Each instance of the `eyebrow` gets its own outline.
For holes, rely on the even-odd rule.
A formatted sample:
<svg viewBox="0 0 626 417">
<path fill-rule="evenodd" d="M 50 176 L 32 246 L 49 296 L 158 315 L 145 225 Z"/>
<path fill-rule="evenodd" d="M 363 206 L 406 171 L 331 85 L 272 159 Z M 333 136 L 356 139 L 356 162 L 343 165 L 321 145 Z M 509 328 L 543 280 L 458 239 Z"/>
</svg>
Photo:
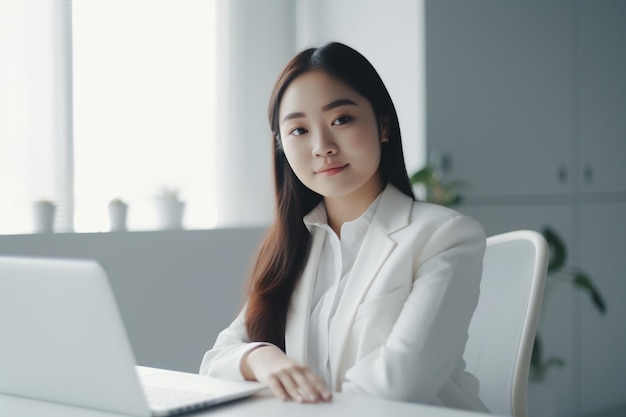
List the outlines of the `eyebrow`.
<svg viewBox="0 0 626 417">
<path fill-rule="evenodd" d="M 349 99 L 343 98 L 344 99 L 339 99 L 332 102 L 321 108 L 325 112 L 335 108 L 338 107 L 345 105 L 352 105 L 357 106 L 357 104 L 353 101 Z"/>
<path fill-rule="evenodd" d="M 344 99 L 339 99 L 332 102 L 322 107 L 322 111 L 326 112 L 335 108 L 346 105 L 350 105 L 359 106 L 354 101 L 346 98 L 342 98 Z M 298 118 L 305 117 L 305 113 L 301 112 L 295 112 L 286 115 L 282 120 L 282 124 L 283 123 L 288 120 Z"/>
</svg>

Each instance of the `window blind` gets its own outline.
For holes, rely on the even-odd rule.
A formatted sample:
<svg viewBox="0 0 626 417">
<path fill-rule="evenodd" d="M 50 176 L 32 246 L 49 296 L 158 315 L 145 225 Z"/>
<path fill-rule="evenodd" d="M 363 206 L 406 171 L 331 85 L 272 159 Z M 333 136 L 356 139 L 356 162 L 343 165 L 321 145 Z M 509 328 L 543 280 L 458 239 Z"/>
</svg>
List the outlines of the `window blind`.
<svg viewBox="0 0 626 417">
<path fill-rule="evenodd" d="M 52 200 L 57 204 L 56 231 L 71 231 L 73 199 L 72 190 L 72 127 L 71 70 L 71 2 L 67 0 L 3 0 L 0 4 L 0 233 L 29 233 L 33 227 L 31 207 L 36 200 Z"/>
</svg>

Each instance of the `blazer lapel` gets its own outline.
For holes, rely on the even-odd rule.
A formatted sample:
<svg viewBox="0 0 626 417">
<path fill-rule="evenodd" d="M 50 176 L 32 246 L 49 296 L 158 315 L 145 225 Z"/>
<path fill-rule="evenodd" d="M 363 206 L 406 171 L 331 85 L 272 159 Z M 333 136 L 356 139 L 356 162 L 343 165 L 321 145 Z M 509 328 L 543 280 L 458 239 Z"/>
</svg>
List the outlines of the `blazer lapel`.
<svg viewBox="0 0 626 417">
<path fill-rule="evenodd" d="M 307 358 L 308 331 L 311 306 L 311 300 L 322 246 L 326 232 L 318 227 L 313 228 L 311 247 L 308 259 L 302 274 L 292 296 L 286 327 L 285 336 L 285 342 L 286 352 L 289 357 L 302 363 L 306 362 Z"/>
<path fill-rule="evenodd" d="M 345 346 L 357 309 L 382 266 L 397 244 L 389 235 L 408 224 L 413 201 L 390 184 L 385 190 L 383 195 L 361 247 L 338 306 L 330 329 L 329 342 L 330 367 L 336 390 L 339 388 L 340 380 L 339 370 Z"/>
<path fill-rule="evenodd" d="M 331 325 L 329 337 L 329 347 L 330 367 L 335 385 L 338 385 L 337 373 L 347 338 L 349 334 L 349 329 L 352 323 L 357 309 L 379 270 L 395 246 L 395 242 L 391 239 L 378 227 L 370 227 L 363 242 L 352 271 L 349 277 L 341 299 L 339 303 Z"/>
</svg>

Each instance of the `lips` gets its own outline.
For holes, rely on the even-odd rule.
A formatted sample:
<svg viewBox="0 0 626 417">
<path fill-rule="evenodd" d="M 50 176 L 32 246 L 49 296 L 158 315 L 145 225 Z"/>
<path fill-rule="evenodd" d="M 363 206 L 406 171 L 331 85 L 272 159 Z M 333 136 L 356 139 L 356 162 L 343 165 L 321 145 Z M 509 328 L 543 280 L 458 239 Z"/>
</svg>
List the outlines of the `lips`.
<svg viewBox="0 0 626 417">
<path fill-rule="evenodd" d="M 321 175 L 330 176 L 335 175 L 343 171 L 348 165 L 349 164 L 331 164 L 333 165 L 328 165 L 323 167 L 315 172 L 317 174 Z"/>
</svg>

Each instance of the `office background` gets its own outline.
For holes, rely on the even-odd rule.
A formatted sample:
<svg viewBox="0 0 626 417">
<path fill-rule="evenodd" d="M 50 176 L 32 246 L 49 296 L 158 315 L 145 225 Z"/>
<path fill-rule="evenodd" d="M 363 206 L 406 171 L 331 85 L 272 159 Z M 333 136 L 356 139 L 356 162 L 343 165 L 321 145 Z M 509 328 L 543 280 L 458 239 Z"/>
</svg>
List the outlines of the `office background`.
<svg viewBox="0 0 626 417">
<path fill-rule="evenodd" d="M 428 0 L 424 3 L 409 1 L 301 1 L 275 0 L 260 2 L 235 0 L 217 5 L 226 9 L 229 24 L 221 26 L 230 47 L 221 49 L 229 81 L 220 87 L 227 100 L 217 111 L 221 123 L 219 137 L 236 138 L 222 143 L 223 168 L 235 180 L 217 191 L 216 199 L 224 206 L 224 227 L 216 230 L 0 236 L 0 253 L 93 257 L 102 261 L 108 270 L 139 363 L 195 372 L 204 350 L 211 345 L 218 331 L 232 319 L 240 303 L 245 270 L 271 213 L 271 191 L 267 142 L 245 142 L 251 131 L 266 131 L 265 108 L 270 86 L 283 63 L 304 46 L 337 39 L 359 48 L 381 72 L 399 109 L 409 170 L 415 170 L 428 161 L 441 164 L 445 178 L 465 180 L 464 203 L 459 209 L 479 219 L 490 235 L 512 229 L 552 226 L 563 236 L 570 251 L 569 263 L 587 270 L 607 300 L 608 313 L 601 317 L 584 296 L 564 285 L 551 291 L 542 324 L 546 353 L 564 357 L 565 367 L 552 371 L 537 393 L 532 391 L 531 408 L 553 407 L 555 416 L 618 415 L 624 406 L 626 331 L 621 320 L 626 314 L 621 298 L 626 294 L 626 281 L 620 256 L 626 246 L 626 168 L 621 162 L 626 150 L 626 3 L 618 0 L 472 1 Z M 232 228 L 238 221 L 250 225 L 244 228 Z"/>
</svg>

